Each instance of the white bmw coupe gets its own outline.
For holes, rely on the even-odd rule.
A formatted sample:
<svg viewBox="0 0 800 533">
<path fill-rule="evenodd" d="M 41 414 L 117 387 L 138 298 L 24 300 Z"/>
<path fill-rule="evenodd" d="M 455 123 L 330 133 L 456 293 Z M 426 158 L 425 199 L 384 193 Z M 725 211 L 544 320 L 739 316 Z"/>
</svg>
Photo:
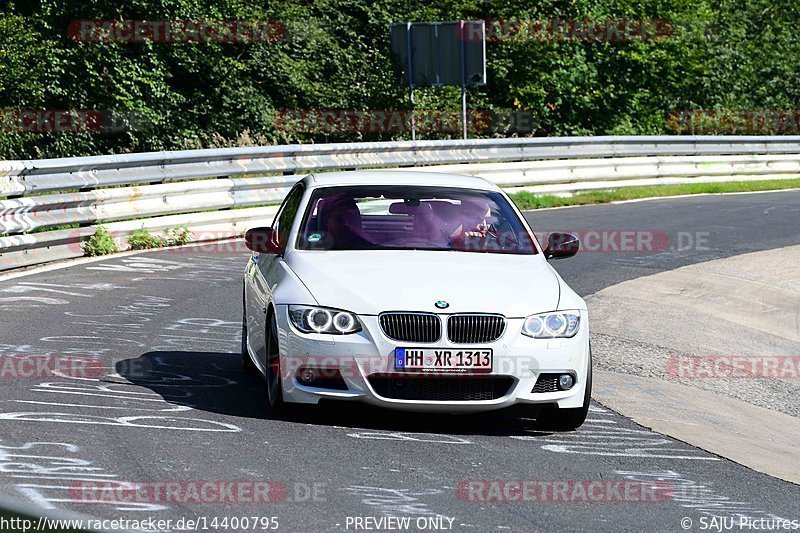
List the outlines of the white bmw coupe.
<svg viewBox="0 0 800 533">
<path fill-rule="evenodd" d="M 269 405 L 276 410 L 286 402 L 316 404 L 321 400 L 360 401 L 389 408 L 449 412 L 474 412 L 526 405 L 539 425 L 557 429 L 576 429 L 586 419 L 592 386 L 592 367 L 586 304 L 559 276 L 547 261 L 574 255 L 580 246 L 576 236 L 554 232 L 542 250 L 521 213 L 500 188 L 480 178 L 413 171 L 335 172 L 306 176 L 290 190 L 270 227 L 250 229 L 245 242 L 253 254 L 245 268 L 242 349 L 245 370 L 265 377 Z"/>
</svg>

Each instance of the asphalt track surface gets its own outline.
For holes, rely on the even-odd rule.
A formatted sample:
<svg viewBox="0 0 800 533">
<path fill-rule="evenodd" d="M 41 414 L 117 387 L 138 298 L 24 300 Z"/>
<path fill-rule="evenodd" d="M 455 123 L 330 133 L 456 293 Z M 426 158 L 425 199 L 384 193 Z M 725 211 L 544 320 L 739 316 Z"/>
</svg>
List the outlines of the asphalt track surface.
<svg viewBox="0 0 800 533">
<path fill-rule="evenodd" d="M 86 379 L 4 376 L 0 388 L 0 494 L 47 508 L 65 509 L 101 518 L 139 520 L 207 517 L 208 531 L 235 531 L 233 517 L 277 517 L 278 531 L 362 531 L 388 523 L 358 522 L 357 518 L 409 517 L 409 531 L 429 524 L 456 531 L 699 531 L 712 526 L 714 517 L 800 520 L 800 487 L 759 473 L 644 428 L 594 403 L 587 423 L 575 433 L 540 433 L 532 422 L 506 414 L 471 416 L 421 415 L 372 410 L 352 404 L 321 406 L 276 417 L 266 409 L 262 384 L 243 375 L 240 356 L 241 277 L 247 253 L 223 250 L 173 250 L 119 257 L 4 281 L 0 287 L 3 361 L 33 355 L 96 357 L 96 372 Z M 660 231 L 669 241 L 657 251 L 590 251 L 553 264 L 583 297 L 619 281 L 716 258 L 800 243 L 800 192 L 696 197 L 535 212 L 527 216 L 537 230 Z M 569 492 L 545 501 L 469 501 L 499 494 L 458 490 L 471 480 L 569 481 Z M 270 503 L 250 503 L 248 494 L 200 505 L 191 495 L 191 481 L 276 481 Z M 586 501 L 579 490 L 593 480 L 661 480 L 659 501 Z M 118 481 L 154 485 L 179 480 L 184 491 L 177 499 L 146 495 L 128 501 L 128 491 L 80 493 L 77 487 L 107 488 Z M 619 499 L 613 489 L 599 496 L 601 500 Z M 211 528 L 213 517 L 230 519 Z"/>
</svg>

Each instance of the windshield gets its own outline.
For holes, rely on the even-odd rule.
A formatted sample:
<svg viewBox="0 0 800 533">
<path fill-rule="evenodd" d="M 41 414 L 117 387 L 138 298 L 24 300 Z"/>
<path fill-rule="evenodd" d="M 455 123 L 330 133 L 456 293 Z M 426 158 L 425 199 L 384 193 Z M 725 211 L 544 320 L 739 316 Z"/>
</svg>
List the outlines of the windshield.
<svg viewBox="0 0 800 533">
<path fill-rule="evenodd" d="M 296 248 L 304 250 L 437 250 L 492 253 L 536 254 L 530 235 L 504 196 L 496 192 L 455 188 L 386 186 L 375 185 L 321 188 L 314 192 L 304 216 Z"/>
</svg>

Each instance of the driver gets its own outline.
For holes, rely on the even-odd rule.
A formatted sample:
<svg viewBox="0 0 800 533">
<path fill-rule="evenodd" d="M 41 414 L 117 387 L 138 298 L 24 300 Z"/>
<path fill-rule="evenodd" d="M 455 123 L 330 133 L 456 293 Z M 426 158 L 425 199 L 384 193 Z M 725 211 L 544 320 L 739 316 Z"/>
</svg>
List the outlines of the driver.
<svg viewBox="0 0 800 533">
<path fill-rule="evenodd" d="M 345 195 L 336 195 L 325 199 L 322 208 L 322 226 L 325 230 L 324 242 L 332 249 L 343 249 L 366 248 L 372 244 L 363 237 L 363 229 L 361 215 L 356 203 L 352 197 Z"/>
<path fill-rule="evenodd" d="M 481 203 L 464 201 L 462 204 L 462 223 L 454 230 L 450 236 L 452 246 L 457 249 L 467 249 L 467 247 L 482 246 L 486 244 L 485 238 L 495 236 L 496 232 L 489 220 L 492 216 L 490 207 L 486 204 L 482 202 Z"/>
</svg>

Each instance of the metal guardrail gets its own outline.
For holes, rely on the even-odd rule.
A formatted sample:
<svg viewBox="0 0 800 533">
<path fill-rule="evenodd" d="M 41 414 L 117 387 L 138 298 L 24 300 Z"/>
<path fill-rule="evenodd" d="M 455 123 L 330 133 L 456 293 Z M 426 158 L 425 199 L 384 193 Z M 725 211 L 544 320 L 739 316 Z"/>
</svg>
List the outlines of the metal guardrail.
<svg viewBox="0 0 800 533">
<path fill-rule="evenodd" d="M 204 240 L 238 235 L 247 227 L 268 221 L 275 208 L 256 207 L 280 201 L 293 183 L 307 172 L 399 167 L 414 170 L 429 170 L 482 176 L 504 187 L 521 187 L 538 192 L 568 193 L 583 190 L 624 186 L 630 184 L 800 177 L 800 137 L 666 136 L 642 137 L 527 138 L 273 146 L 113 155 L 108 156 L 0 162 L 0 208 L 0 245 L 0 270 L 82 255 L 81 243 L 93 233 L 92 224 L 105 223 L 124 245 L 124 237 L 141 226 L 155 233 L 174 226 L 187 225 Z M 75 223 L 82 227 L 70 230 L 41 231 Z"/>
<path fill-rule="evenodd" d="M 308 171 L 462 163 L 647 156 L 683 156 L 753 154 L 797 154 L 800 137 L 716 136 L 656 136 L 650 137 L 619 136 L 607 137 L 527 138 L 469 140 L 295 145 L 145 153 L 59 159 L 11 161 L 0 162 L 0 197 L 75 188 L 92 188 L 116 185 L 159 182 L 210 177 L 277 173 L 296 174 Z"/>
</svg>

